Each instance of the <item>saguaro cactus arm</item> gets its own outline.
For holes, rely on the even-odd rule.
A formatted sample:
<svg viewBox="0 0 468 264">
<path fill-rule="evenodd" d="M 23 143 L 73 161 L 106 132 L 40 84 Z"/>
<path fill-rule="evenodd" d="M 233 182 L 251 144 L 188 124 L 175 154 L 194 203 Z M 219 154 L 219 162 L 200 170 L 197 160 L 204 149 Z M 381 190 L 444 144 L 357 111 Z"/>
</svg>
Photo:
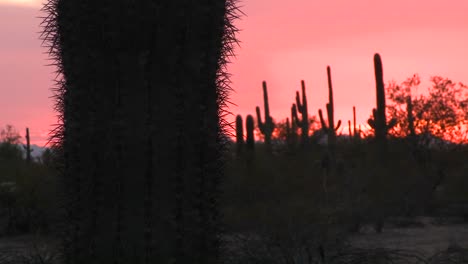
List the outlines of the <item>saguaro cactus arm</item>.
<svg viewBox="0 0 468 264">
<path fill-rule="evenodd" d="M 261 132 L 264 133 L 265 133 L 265 123 L 262 122 L 261 114 L 260 109 L 257 105 L 256 109 L 256 113 L 258 126 Z"/>
<path fill-rule="evenodd" d="M 321 109 L 318 110 L 319 118 L 321 123 L 322 129 L 327 130 L 328 130 L 328 127 L 323 117 L 323 114 Z"/>
<path fill-rule="evenodd" d="M 307 118 L 304 117 L 309 114 L 308 113 L 307 100 L 305 88 L 305 84 L 304 80 L 301 80 L 302 101 L 302 103 L 301 104 L 301 99 L 299 93 L 299 91 L 296 91 L 296 101 L 297 109 L 301 114 L 303 117 L 302 121 L 301 122 L 305 121 L 308 122 Z"/>
<path fill-rule="evenodd" d="M 297 124 L 299 123 L 298 119 L 299 119 L 298 117 L 296 105 L 294 103 L 291 108 L 292 121 L 296 123 Z"/>
</svg>

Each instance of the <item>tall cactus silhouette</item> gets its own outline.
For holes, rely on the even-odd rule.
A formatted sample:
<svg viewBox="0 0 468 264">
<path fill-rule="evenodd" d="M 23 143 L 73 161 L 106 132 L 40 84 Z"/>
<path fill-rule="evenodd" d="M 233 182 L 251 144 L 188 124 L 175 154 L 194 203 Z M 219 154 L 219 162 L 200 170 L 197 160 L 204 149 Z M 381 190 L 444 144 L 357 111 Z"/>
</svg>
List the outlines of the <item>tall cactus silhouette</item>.
<svg viewBox="0 0 468 264">
<path fill-rule="evenodd" d="M 24 150 L 25 148 L 26 156 L 26 162 L 30 163 L 31 161 L 31 152 L 33 151 L 30 147 L 30 141 L 29 128 L 26 128 L 26 133 L 25 137 L 26 141 L 26 145 L 23 145 Z"/>
<path fill-rule="evenodd" d="M 302 79 L 301 81 L 302 97 L 302 102 L 301 104 L 301 99 L 297 90 L 296 93 L 296 105 L 293 106 L 293 119 L 296 124 L 301 128 L 301 146 L 305 147 L 307 144 L 309 139 L 308 135 L 309 131 L 309 119 L 308 112 L 307 99 L 305 89 L 305 83 Z M 300 120 L 299 118 L 297 112 L 301 113 L 302 118 Z"/>
<path fill-rule="evenodd" d="M 377 109 L 373 108 L 373 118 L 368 119 L 368 124 L 375 130 L 375 138 L 377 150 L 377 160 L 379 163 L 379 168 L 385 170 L 389 164 L 388 163 L 388 147 L 387 138 L 388 130 L 392 128 L 396 123 L 396 119 L 393 119 L 387 123 L 386 114 L 385 91 L 383 76 L 383 72 L 382 63 L 380 55 L 377 52 L 374 56 L 374 64 L 376 84 L 376 93 Z M 378 233 L 382 232 L 383 226 L 383 215 L 385 214 L 382 210 L 382 204 L 386 198 L 381 196 L 381 193 L 376 193 L 377 204 L 379 204 L 375 210 L 376 215 L 375 228 Z M 380 173 L 377 172 L 375 181 L 378 182 L 382 181 Z"/>
<path fill-rule="evenodd" d="M 223 119 L 229 91 L 229 78 L 225 67 L 233 50 L 236 30 L 232 23 L 237 16 L 235 0 L 193 2 L 177 0 L 155 1 L 132 1 L 50 0 L 44 7 L 46 15 L 42 37 L 48 44 L 60 74 L 55 92 L 56 106 L 61 115 L 61 123 L 52 134 L 51 141 L 63 152 L 62 176 L 63 248 L 64 264 L 147 263 L 219 263 L 220 234 L 219 185 L 222 169 L 227 124 Z"/>
<path fill-rule="evenodd" d="M 296 105 L 294 104 L 292 104 L 291 109 L 291 134 L 290 132 L 291 143 L 293 146 L 296 145 L 298 137 L 297 132 L 297 122 L 296 118 L 297 116 L 296 109 Z"/>
<path fill-rule="evenodd" d="M 353 121 L 352 125 L 350 120 L 348 120 L 349 134 L 351 138 L 356 139 L 354 140 L 360 139 L 361 132 L 360 129 L 358 130 L 356 122 L 356 109 L 354 105 L 353 108 Z"/>
<path fill-rule="evenodd" d="M 246 119 L 246 146 L 249 151 L 253 151 L 255 146 L 254 135 L 254 119 L 252 115 L 248 115 Z"/>
<path fill-rule="evenodd" d="M 341 121 L 340 119 L 336 125 L 335 126 L 334 119 L 334 109 L 333 92 L 330 66 L 327 66 L 328 89 L 329 101 L 326 105 L 328 120 L 328 126 L 323 118 L 323 114 L 321 109 L 318 111 L 321 124 L 323 129 L 327 132 L 328 138 L 328 144 L 329 148 L 332 152 L 333 153 L 336 143 L 336 132 L 339 128 L 341 125 Z"/>
<path fill-rule="evenodd" d="M 269 105 L 267 89 L 267 86 L 265 81 L 263 81 L 262 86 L 263 90 L 264 108 L 265 113 L 264 122 L 262 122 L 261 114 L 260 109 L 257 105 L 256 110 L 257 117 L 258 125 L 258 126 L 262 134 L 264 135 L 265 139 L 265 144 L 268 151 L 272 150 L 271 149 L 271 138 L 275 125 L 274 125 L 272 117 L 270 116 Z"/>
<path fill-rule="evenodd" d="M 242 115 L 237 115 L 236 118 L 236 152 L 237 156 L 240 156 L 242 154 L 244 142 L 243 125 Z"/>
<path fill-rule="evenodd" d="M 383 72 L 382 63 L 380 55 L 377 52 L 374 56 L 374 64 L 376 84 L 376 91 L 377 109 L 373 108 L 373 118 L 370 118 L 368 121 L 369 126 L 374 129 L 375 133 L 375 138 L 378 145 L 381 150 L 385 152 L 385 150 L 387 147 L 387 136 L 388 130 L 392 128 L 396 123 L 396 119 L 392 119 L 387 124 L 386 113 L 386 107 L 385 90 L 383 78 Z"/>
</svg>

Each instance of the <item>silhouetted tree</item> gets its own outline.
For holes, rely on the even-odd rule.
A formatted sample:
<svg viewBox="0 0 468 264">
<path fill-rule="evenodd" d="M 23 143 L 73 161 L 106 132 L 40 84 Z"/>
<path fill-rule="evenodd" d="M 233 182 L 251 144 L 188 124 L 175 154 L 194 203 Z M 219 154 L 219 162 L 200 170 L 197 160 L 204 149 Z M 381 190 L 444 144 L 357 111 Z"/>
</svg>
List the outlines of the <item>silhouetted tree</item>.
<svg viewBox="0 0 468 264">
<path fill-rule="evenodd" d="M 426 92 L 419 95 L 414 95 L 414 91 L 420 84 L 420 77 L 416 74 L 399 85 L 394 81 L 389 83 L 386 88 L 390 102 L 388 109 L 389 115 L 398 120 L 398 126 L 391 132 L 398 136 L 408 136 L 411 132 L 410 124 L 408 121 L 408 99 L 411 98 L 411 104 L 414 128 L 415 133 L 419 135 L 431 135 L 448 140 L 452 140 L 458 142 L 467 142 L 466 128 L 463 127 L 468 124 L 468 87 L 461 83 L 455 83 L 448 79 L 438 76 L 430 77 L 431 85 L 427 88 Z"/>
<path fill-rule="evenodd" d="M 17 131 L 12 125 L 7 125 L 0 131 L 0 159 L 9 160 L 22 160 L 22 151 L 20 146 L 21 138 L 20 134 Z"/>
<path fill-rule="evenodd" d="M 21 137 L 18 131 L 11 125 L 6 125 L 5 128 L 2 129 L 0 133 L 0 141 L 3 143 L 16 144 L 20 144 Z"/>
</svg>

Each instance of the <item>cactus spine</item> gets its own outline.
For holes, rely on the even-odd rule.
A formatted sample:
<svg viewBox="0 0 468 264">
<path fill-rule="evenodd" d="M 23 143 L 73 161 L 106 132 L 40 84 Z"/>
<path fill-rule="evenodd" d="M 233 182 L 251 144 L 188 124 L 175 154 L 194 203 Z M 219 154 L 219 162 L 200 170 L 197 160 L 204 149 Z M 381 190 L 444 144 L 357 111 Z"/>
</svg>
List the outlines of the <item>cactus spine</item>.
<svg viewBox="0 0 468 264">
<path fill-rule="evenodd" d="M 267 89 L 267 86 L 265 81 L 264 80 L 262 84 L 263 90 L 264 108 L 265 114 L 265 118 L 264 122 L 262 122 L 260 109 L 257 105 L 256 110 L 257 118 L 258 122 L 258 126 L 262 134 L 264 135 L 265 139 L 265 144 L 268 151 L 271 151 L 271 136 L 275 127 L 271 115 L 270 117 L 269 105 Z"/>
<path fill-rule="evenodd" d="M 242 116 L 241 115 L 237 115 L 236 118 L 236 152 L 237 156 L 240 156 L 242 153 L 244 143 L 243 124 Z"/>
<path fill-rule="evenodd" d="M 31 152 L 34 150 L 31 150 L 30 145 L 30 139 L 29 128 L 26 128 L 26 135 L 25 137 L 26 141 L 26 145 L 23 145 L 24 148 L 26 153 L 26 162 L 29 163 L 31 162 Z"/>
<path fill-rule="evenodd" d="M 308 143 L 309 123 L 308 111 L 307 100 L 305 89 L 305 83 L 302 79 L 301 81 L 302 97 L 302 104 L 300 98 L 299 93 L 300 92 L 296 91 L 296 105 L 294 105 L 292 109 L 292 113 L 294 118 L 294 122 L 298 124 L 301 129 L 301 146 L 305 147 Z M 298 118 L 297 112 L 301 113 L 302 119 Z M 296 108 L 297 105 L 297 110 Z"/>
<path fill-rule="evenodd" d="M 329 101 L 326 105 L 327 112 L 328 118 L 328 126 L 323 118 L 323 114 L 321 109 L 318 111 L 321 124 L 323 129 L 327 132 L 329 149 L 333 152 L 336 144 L 336 132 L 339 128 L 341 124 L 341 120 L 339 120 L 335 127 L 334 118 L 334 109 L 333 92 L 331 76 L 331 71 L 329 66 L 327 66 L 328 88 Z"/>
</svg>

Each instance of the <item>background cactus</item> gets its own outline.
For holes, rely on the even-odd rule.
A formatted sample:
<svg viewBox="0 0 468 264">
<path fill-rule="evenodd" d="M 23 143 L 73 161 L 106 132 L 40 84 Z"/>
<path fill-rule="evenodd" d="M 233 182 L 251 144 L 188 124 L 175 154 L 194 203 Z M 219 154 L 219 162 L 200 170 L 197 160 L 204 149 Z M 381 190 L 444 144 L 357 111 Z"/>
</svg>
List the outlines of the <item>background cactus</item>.
<svg viewBox="0 0 468 264">
<path fill-rule="evenodd" d="M 302 104 L 300 98 L 299 93 L 300 92 L 296 91 L 296 105 L 293 105 L 292 111 L 293 117 L 294 122 L 301 128 L 301 146 L 305 147 L 307 145 L 309 137 L 308 138 L 309 128 L 309 119 L 308 112 L 307 99 L 305 89 L 305 84 L 303 80 L 301 80 L 302 98 Z M 298 111 L 301 115 L 302 117 L 300 120 L 297 114 Z M 297 110 L 296 108 L 297 105 Z"/>
<path fill-rule="evenodd" d="M 254 120 L 253 116 L 249 115 L 248 115 L 246 119 L 246 146 L 249 151 L 253 151 L 254 149 L 255 144 L 254 135 Z"/>
<path fill-rule="evenodd" d="M 242 153 L 244 143 L 243 124 L 242 116 L 241 115 L 237 115 L 236 118 L 236 150 L 237 156 L 240 156 Z"/>
<path fill-rule="evenodd" d="M 331 77 L 331 71 L 329 66 L 327 66 L 328 89 L 329 95 L 329 101 L 326 105 L 328 118 L 328 126 L 323 118 L 323 114 L 321 109 L 319 109 L 319 116 L 322 127 L 322 129 L 326 131 L 328 136 L 328 143 L 329 149 L 331 152 L 331 154 L 333 154 L 336 143 L 336 132 L 339 128 L 341 124 L 341 120 L 339 120 L 335 127 L 334 118 L 334 110 L 333 91 Z"/>
<path fill-rule="evenodd" d="M 30 141 L 29 128 L 26 128 L 26 133 L 25 137 L 26 141 L 26 145 L 23 145 L 24 150 L 25 148 L 26 156 L 26 160 L 29 164 L 31 161 L 31 152 L 33 151 L 30 147 Z"/>
<path fill-rule="evenodd" d="M 377 161 L 379 164 L 380 169 L 387 170 L 388 165 L 388 159 L 387 138 L 388 130 L 392 128 L 396 123 L 396 118 L 387 123 L 386 116 L 385 90 L 383 78 L 383 73 L 382 62 L 379 54 L 377 52 L 374 56 L 374 64 L 376 84 L 376 89 L 377 109 L 373 109 L 373 120 L 372 118 L 368 120 L 368 124 L 375 130 L 375 138 L 377 150 Z M 383 226 L 383 214 L 382 203 L 385 203 L 385 199 L 380 192 L 376 191 L 376 206 L 375 211 L 376 215 L 375 228 L 378 233 L 382 232 Z M 382 181 L 382 172 L 375 175 L 374 184 L 377 184 Z"/>
<path fill-rule="evenodd" d="M 353 107 L 353 121 L 352 125 L 350 120 L 348 120 L 349 133 L 350 137 L 351 138 L 356 139 L 360 139 L 361 132 L 359 127 L 359 130 L 356 123 L 356 109 L 354 105 Z"/>
<path fill-rule="evenodd" d="M 63 151 L 62 178 L 63 252 L 65 263 L 136 263 L 218 263 L 220 243 L 219 183 L 222 170 L 226 123 L 222 118 L 229 89 L 229 81 L 225 66 L 236 42 L 232 22 L 236 15 L 234 0 L 194 2 L 180 1 L 135 1 L 50 0 L 44 8 L 49 16 L 45 19 L 43 37 L 49 43 L 51 56 L 56 59 L 62 79 L 57 80 L 56 101 L 63 123 L 54 131 L 53 140 Z"/>
<path fill-rule="evenodd" d="M 376 84 L 376 89 L 377 109 L 373 108 L 373 118 L 368 119 L 368 124 L 374 129 L 375 133 L 375 138 L 382 151 L 385 151 L 387 143 L 387 136 L 388 130 L 392 128 L 396 123 L 396 119 L 392 119 L 387 124 L 386 114 L 385 91 L 384 83 L 383 78 L 383 74 L 382 63 L 380 55 L 377 52 L 374 56 L 374 64 Z"/>
<path fill-rule="evenodd" d="M 291 131 L 290 135 L 291 143 L 294 147 L 296 145 L 298 137 L 297 132 L 297 124 L 296 120 L 297 114 L 297 112 L 295 116 L 296 109 L 296 105 L 294 104 L 292 104 L 291 109 Z"/>
<path fill-rule="evenodd" d="M 256 109 L 257 119 L 259 128 L 261 133 L 264 135 L 266 148 L 270 151 L 271 151 L 271 138 L 273 131 L 275 127 L 272 117 L 270 116 L 269 105 L 267 89 L 267 86 L 265 81 L 264 80 L 262 84 L 263 90 L 264 108 L 265 114 L 265 119 L 263 123 L 262 121 L 260 109 L 257 105 Z"/>
</svg>

